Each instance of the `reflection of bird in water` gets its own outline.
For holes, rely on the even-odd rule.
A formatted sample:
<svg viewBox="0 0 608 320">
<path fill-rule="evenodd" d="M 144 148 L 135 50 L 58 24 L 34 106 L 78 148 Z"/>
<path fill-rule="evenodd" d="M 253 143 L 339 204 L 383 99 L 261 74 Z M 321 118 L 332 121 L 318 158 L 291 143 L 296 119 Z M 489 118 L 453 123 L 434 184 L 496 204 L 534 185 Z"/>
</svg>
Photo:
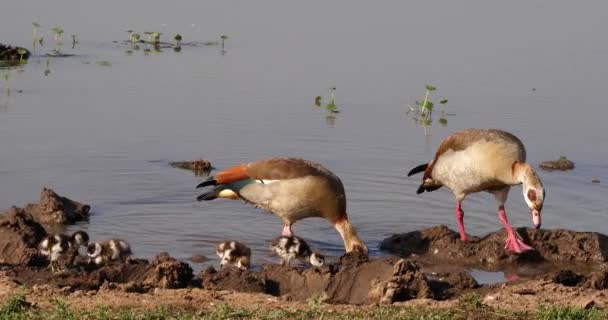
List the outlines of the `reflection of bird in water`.
<svg viewBox="0 0 608 320">
<path fill-rule="evenodd" d="M 196 187 L 214 186 L 214 188 L 200 195 L 197 200 L 212 200 L 217 198 L 242 199 L 257 207 L 273 213 L 283 221 L 284 225 L 282 236 L 292 236 L 291 226 L 299 220 L 311 217 L 320 217 L 329 221 L 343 238 L 346 252 L 357 251 L 367 253 L 367 247 L 359 237 L 349 220 L 346 211 L 346 198 L 343 185 L 339 178 L 330 171 L 319 164 L 307 160 L 290 158 L 275 158 L 238 165 L 221 171 Z"/>
<path fill-rule="evenodd" d="M 48 258 L 50 262 L 49 267 L 53 273 L 60 272 L 62 269 L 58 261 L 65 256 L 67 259 L 66 265 L 70 266 L 78 253 L 79 246 L 85 246 L 88 244 L 89 238 L 88 234 L 83 231 L 76 231 L 69 237 L 63 234 L 54 234 L 46 236 L 38 245 L 39 253 Z"/>
<path fill-rule="evenodd" d="M 223 241 L 216 246 L 216 253 L 220 260 L 220 268 L 227 264 L 236 266 L 238 268 L 246 270 L 250 268 L 251 250 L 247 246 L 237 241 Z"/>
<path fill-rule="evenodd" d="M 322 267 L 325 261 L 325 258 L 322 254 L 312 251 L 304 239 L 296 236 L 280 236 L 273 240 L 271 244 L 271 248 L 276 254 L 280 256 L 282 260 L 281 264 L 284 265 L 290 266 L 290 261 L 295 258 L 301 260 L 308 260 L 310 264 L 316 267 Z"/>
<path fill-rule="evenodd" d="M 532 166 L 526 163 L 526 152 L 523 143 L 515 136 L 505 131 L 494 129 L 469 129 L 452 134 L 444 140 L 439 147 L 433 160 L 427 164 L 420 165 L 410 171 L 408 176 L 424 171 L 423 181 L 417 191 L 418 194 L 425 191 L 430 192 L 445 186 L 453 192 L 456 198 L 456 211 L 461 239 L 467 241 L 463 220 L 464 214 L 461 206 L 462 202 L 467 195 L 482 191 L 493 193 L 498 205 L 498 215 L 508 234 L 505 248 L 509 251 L 518 253 L 533 249 L 524 243 L 509 225 L 504 207 L 510 187 L 514 185 L 523 184 L 523 193 L 525 201 L 530 209 L 532 221 L 536 229 L 541 227 L 541 212 L 545 196 L 545 192 L 542 182 L 535 172 Z"/>
<path fill-rule="evenodd" d="M 112 239 L 110 240 L 100 241 L 90 244 L 87 249 L 88 254 L 90 261 L 94 262 L 95 264 L 100 265 L 105 264 L 112 261 L 120 261 L 124 262 L 132 253 L 130 245 L 126 241 L 118 239 Z"/>
</svg>

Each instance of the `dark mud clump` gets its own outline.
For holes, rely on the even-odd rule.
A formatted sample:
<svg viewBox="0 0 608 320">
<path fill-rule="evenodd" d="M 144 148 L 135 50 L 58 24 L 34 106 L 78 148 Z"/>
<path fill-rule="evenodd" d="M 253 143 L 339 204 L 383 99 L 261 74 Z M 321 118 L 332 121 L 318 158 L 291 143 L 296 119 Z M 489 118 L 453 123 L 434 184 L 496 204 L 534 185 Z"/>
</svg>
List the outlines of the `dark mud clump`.
<svg viewBox="0 0 608 320">
<path fill-rule="evenodd" d="M 30 57 L 30 53 L 27 49 L 20 47 L 14 47 L 9 45 L 5 45 L 0 42 L 0 61 L 5 62 L 18 62 L 22 60 L 26 60 Z M 20 51 L 23 53 L 21 55 Z"/>
<path fill-rule="evenodd" d="M 169 162 L 172 167 L 193 171 L 196 176 L 208 176 L 210 172 L 213 168 L 210 161 L 204 159 L 200 159 L 193 161 Z"/>
<path fill-rule="evenodd" d="M 564 269 L 549 275 L 548 278 L 553 282 L 561 284 L 570 287 L 582 287 L 600 290 L 608 289 L 608 271 L 604 270 L 599 270 L 583 273 L 578 272 L 568 269 Z"/>
<path fill-rule="evenodd" d="M 120 286 L 127 291 L 145 292 L 153 288 L 184 288 L 190 285 L 193 273 L 191 267 L 186 263 L 181 262 L 167 255 L 158 255 L 152 263 L 144 259 L 131 259 L 125 262 L 112 263 L 98 268 L 85 262 L 83 257 L 72 267 L 59 274 L 53 274 L 45 266 L 33 267 L 22 265 L 14 265 L 7 270 L 6 274 L 21 284 L 30 286 L 44 284 L 49 284 L 62 288 L 66 287 L 72 290 L 95 290 L 105 287 L 111 288 Z"/>
<path fill-rule="evenodd" d="M 222 268 L 219 272 L 213 267 L 209 267 L 200 273 L 195 277 L 195 281 L 200 284 L 203 288 L 213 290 L 233 290 L 241 292 L 258 293 L 266 293 L 266 283 L 264 278 L 258 273 L 231 267 Z"/>
<path fill-rule="evenodd" d="M 406 257 L 415 254 L 453 264 L 479 267 L 485 269 L 495 270 L 524 263 L 550 262 L 557 263 L 593 263 L 598 264 L 607 261 L 608 255 L 608 236 L 599 233 L 562 230 L 539 230 L 528 228 L 520 228 L 516 230 L 522 237 L 524 242 L 532 246 L 535 250 L 519 254 L 513 254 L 506 251 L 504 247 L 507 235 L 504 229 L 487 235 L 480 239 L 476 239 L 466 243 L 461 241 L 458 233 L 444 226 L 439 226 L 401 234 L 397 234 L 383 240 L 380 249 Z"/>
<path fill-rule="evenodd" d="M 212 267 L 202 272 L 196 277 L 202 284 L 203 288 L 222 290 L 232 290 L 250 292 L 261 292 L 277 296 L 287 300 L 304 300 L 315 298 L 328 303 L 364 304 L 379 303 L 390 303 L 418 298 L 432 298 L 438 296 L 447 296 L 442 292 L 434 293 L 428 280 L 415 263 L 402 259 L 369 260 L 365 259 L 352 263 L 330 265 L 322 268 L 310 268 L 305 270 L 281 265 L 263 265 L 260 272 L 245 271 L 232 268 L 226 268 L 217 273 Z M 358 259 L 349 257 L 345 259 L 352 262 Z M 446 286 L 437 290 L 447 290 Z"/>
<path fill-rule="evenodd" d="M 160 288 L 183 288 L 188 286 L 193 277 L 193 270 L 188 264 L 177 260 L 171 257 L 167 254 L 159 254 L 152 263 L 152 270 L 148 271 L 146 277 L 143 282 Z"/>
<path fill-rule="evenodd" d="M 37 249 L 37 245 L 46 235 L 44 228 L 34 220 L 31 214 L 20 208 L 13 207 L 6 213 L 0 215 L 0 263 L 5 264 L 17 264 L 30 265 L 37 264 L 39 259 Z"/>
<path fill-rule="evenodd" d="M 60 196 L 52 190 L 44 187 L 40 195 L 40 200 L 38 204 L 27 204 L 24 210 L 31 214 L 35 220 L 43 224 L 68 224 L 87 219 L 90 211 L 90 205 L 85 204 Z"/>
<path fill-rule="evenodd" d="M 562 156 L 557 160 L 544 161 L 540 163 L 539 167 L 542 169 L 549 171 L 558 170 L 562 171 L 571 170 L 575 167 L 573 162 L 565 157 Z"/>
</svg>

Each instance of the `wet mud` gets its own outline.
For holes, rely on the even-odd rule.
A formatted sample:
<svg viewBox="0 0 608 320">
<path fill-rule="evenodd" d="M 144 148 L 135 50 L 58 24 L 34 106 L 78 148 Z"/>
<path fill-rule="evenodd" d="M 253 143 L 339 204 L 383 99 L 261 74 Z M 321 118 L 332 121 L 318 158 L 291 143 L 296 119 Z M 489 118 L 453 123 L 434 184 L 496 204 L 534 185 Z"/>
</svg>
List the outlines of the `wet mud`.
<svg viewBox="0 0 608 320">
<path fill-rule="evenodd" d="M 0 217 L 0 277 L 8 279 L 18 285 L 55 287 L 68 292 L 83 290 L 147 293 L 156 289 L 201 288 L 206 290 L 269 294 L 285 301 L 306 301 L 310 299 L 337 304 L 388 304 L 415 299 L 446 300 L 474 290 L 488 290 L 493 285 L 479 285 L 467 270 L 473 265 L 498 270 L 521 264 L 550 264 L 557 267 L 536 276 L 541 280 L 561 286 L 603 290 L 608 288 L 608 269 L 606 265 L 608 237 L 598 233 L 550 230 L 518 229 L 524 241 L 536 248 L 534 252 L 516 255 L 504 251 L 505 231 L 501 230 L 466 243 L 460 242 L 458 233 L 444 226 L 440 226 L 392 236 L 383 241 L 381 247 L 402 257 L 371 259 L 359 253 L 345 254 L 336 261 L 319 268 L 311 267 L 306 268 L 265 264 L 257 272 L 227 267 L 220 270 L 210 267 L 196 275 L 188 263 L 173 258 L 167 253 L 158 254 L 152 261 L 130 258 L 125 262 L 115 262 L 101 267 L 91 264 L 85 256 L 78 256 L 73 264 L 60 273 L 52 273 L 45 258 L 38 256 L 37 245 L 47 233 L 30 212 L 47 208 L 66 207 L 62 198 L 47 190 L 42 192 L 49 198 L 30 210 L 14 207 Z M 439 272 L 428 272 L 433 266 L 448 265 L 451 267 Z M 520 281 L 533 281 L 529 278 Z"/>
<path fill-rule="evenodd" d="M 560 171 L 572 170 L 575 166 L 573 162 L 565 157 L 562 157 L 557 160 L 554 160 L 544 161 L 539 164 L 539 167 L 544 170 L 549 171 L 559 170 Z"/>
<path fill-rule="evenodd" d="M 58 224 L 56 225 L 72 224 L 78 221 L 82 221 L 87 219 L 91 208 L 90 205 L 78 202 L 59 195 L 51 189 L 47 188 L 43 188 L 40 195 L 39 203 L 32 203 L 28 204 L 23 208 L 14 207 L 9 210 L 20 210 L 26 212 L 36 221 L 42 224 Z"/>
<path fill-rule="evenodd" d="M 199 160 L 189 161 L 170 162 L 169 164 L 173 167 L 181 169 L 193 171 L 196 176 L 208 176 L 210 172 L 213 168 L 209 160 L 203 159 L 197 159 Z"/>
<path fill-rule="evenodd" d="M 504 248 L 507 235 L 504 229 L 489 234 L 480 238 L 474 237 L 466 243 L 461 241 L 458 232 L 450 229 L 445 226 L 438 226 L 401 234 L 396 234 L 383 240 L 380 249 L 405 257 L 409 257 L 413 255 L 420 256 L 439 262 L 477 268 L 490 271 L 503 270 L 529 264 L 578 264 L 588 266 L 600 265 L 608 260 L 608 236 L 593 232 L 580 232 L 558 229 L 552 230 L 525 228 L 516 229 L 523 241 L 535 249 L 519 254 L 507 252 Z"/>
</svg>

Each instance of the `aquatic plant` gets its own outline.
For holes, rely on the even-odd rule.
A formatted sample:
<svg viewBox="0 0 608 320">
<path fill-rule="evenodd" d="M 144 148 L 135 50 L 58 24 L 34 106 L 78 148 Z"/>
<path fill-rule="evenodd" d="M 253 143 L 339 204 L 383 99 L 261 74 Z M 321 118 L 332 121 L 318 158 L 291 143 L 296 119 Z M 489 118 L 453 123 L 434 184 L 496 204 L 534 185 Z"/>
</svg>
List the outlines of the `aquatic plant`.
<svg viewBox="0 0 608 320">
<path fill-rule="evenodd" d="M 222 51 L 225 47 L 225 42 L 228 38 L 229 37 L 225 35 L 221 35 L 220 37 L 222 46 Z"/>
<path fill-rule="evenodd" d="M 435 105 L 431 100 L 431 92 L 432 92 L 438 89 L 432 85 L 425 85 L 426 92 L 423 101 L 415 101 L 415 106 L 408 105 L 408 110 L 405 114 L 411 115 L 412 119 L 417 123 L 421 125 L 425 128 L 425 134 L 428 134 L 426 128 L 432 125 L 432 115 Z M 446 117 L 445 106 L 449 100 L 444 99 L 439 101 L 441 108 L 441 112 L 439 120 L 439 125 L 446 126 L 448 121 Z"/>
<path fill-rule="evenodd" d="M 336 114 L 340 112 L 335 101 L 335 97 L 336 87 L 332 87 L 330 90 L 330 96 L 327 104 L 325 104 L 326 115 L 325 119 L 327 124 L 332 126 L 335 125 Z M 317 107 L 321 108 L 323 105 L 323 100 L 321 96 L 316 96 L 314 103 Z"/>
<path fill-rule="evenodd" d="M 35 22 L 32 23 L 33 27 L 33 49 L 35 50 L 37 39 L 37 33 L 41 26 L 39 23 Z"/>
<path fill-rule="evenodd" d="M 72 48 L 73 50 L 78 42 L 76 38 L 76 35 L 75 34 L 71 34 L 72 42 Z"/>
<path fill-rule="evenodd" d="M 56 27 L 50 30 L 54 33 L 54 39 L 56 43 L 56 45 L 61 45 L 62 43 L 61 38 L 64 32 L 64 30 L 63 29 L 59 27 Z"/>
<path fill-rule="evenodd" d="M 104 66 L 107 67 L 111 66 L 111 62 L 109 61 L 105 61 L 106 60 L 102 61 L 97 61 L 96 64 L 100 66 Z"/>
<path fill-rule="evenodd" d="M 47 76 L 51 73 L 50 66 L 50 59 L 47 58 L 46 61 L 46 69 L 44 71 L 44 75 Z"/>
<path fill-rule="evenodd" d="M 25 62 L 24 58 L 23 60 L 24 55 L 28 54 L 27 53 L 27 50 L 23 48 L 19 47 L 17 48 L 17 52 L 20 56 L 19 60 L 20 64 L 26 63 Z"/>
<path fill-rule="evenodd" d="M 181 47 L 182 36 L 180 34 L 176 34 L 178 35 L 175 35 L 174 39 L 176 42 L 176 46 L 177 48 Z"/>
<path fill-rule="evenodd" d="M 153 40 L 155 45 L 159 43 L 160 41 L 160 35 L 163 33 L 153 32 L 152 35 Z"/>
</svg>

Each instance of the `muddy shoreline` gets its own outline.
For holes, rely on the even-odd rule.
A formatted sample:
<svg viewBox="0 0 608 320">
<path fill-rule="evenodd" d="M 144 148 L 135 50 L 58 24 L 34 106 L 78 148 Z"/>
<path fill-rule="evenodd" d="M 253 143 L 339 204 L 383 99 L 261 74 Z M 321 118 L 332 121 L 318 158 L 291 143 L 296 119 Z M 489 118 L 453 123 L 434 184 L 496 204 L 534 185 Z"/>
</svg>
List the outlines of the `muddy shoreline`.
<svg viewBox="0 0 608 320">
<path fill-rule="evenodd" d="M 517 255 L 507 253 L 504 249 L 505 231 L 500 230 L 466 243 L 460 242 L 458 233 L 444 226 L 438 226 L 387 237 L 381 244 L 381 249 L 397 256 L 392 258 L 374 259 L 355 253 L 345 254 L 336 261 L 320 268 L 283 266 L 264 263 L 259 271 L 249 271 L 232 268 L 218 270 L 211 266 L 195 275 L 189 264 L 172 258 L 168 253 L 160 253 L 152 260 L 133 258 L 99 267 L 90 265 L 84 256 L 78 257 L 74 265 L 59 274 L 50 273 L 47 260 L 38 255 L 37 245 L 54 223 L 71 223 L 75 217 L 85 218 L 88 214 L 90 206 L 65 198 L 46 188 L 42 191 L 40 203 L 27 205 L 23 208 L 14 207 L 0 215 L 0 278 L 5 285 L 44 289 L 49 292 L 59 291 L 66 295 L 80 294 L 93 295 L 111 292 L 119 293 L 153 294 L 159 290 L 199 290 L 203 292 L 230 292 L 274 297 L 283 301 L 304 302 L 312 299 L 331 304 L 366 305 L 400 303 L 419 300 L 439 302 L 452 300 L 466 293 L 476 292 L 489 297 L 500 296 L 507 287 L 515 286 L 530 287 L 519 291 L 529 295 L 541 294 L 542 290 L 535 287 L 540 285 L 596 293 L 608 288 L 608 236 L 599 233 L 562 230 L 538 230 L 522 228 L 517 230 L 526 243 L 534 247 L 535 251 Z M 500 271 L 510 275 L 508 283 L 481 285 L 470 275 L 470 268 L 492 271 Z M 594 304 L 604 304 L 608 298 L 602 295 L 595 298 Z M 527 268 L 536 272 L 521 272 Z"/>
</svg>

